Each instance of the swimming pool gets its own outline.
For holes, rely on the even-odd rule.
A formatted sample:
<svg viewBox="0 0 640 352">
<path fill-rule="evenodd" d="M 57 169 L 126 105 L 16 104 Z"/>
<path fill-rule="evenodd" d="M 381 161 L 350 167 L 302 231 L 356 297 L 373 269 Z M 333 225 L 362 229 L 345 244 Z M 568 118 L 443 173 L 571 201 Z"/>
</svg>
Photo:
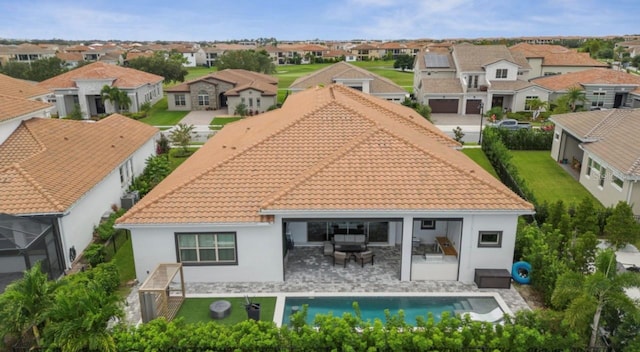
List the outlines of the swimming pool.
<svg viewBox="0 0 640 352">
<path fill-rule="evenodd" d="M 316 314 L 331 314 L 335 316 L 341 316 L 345 313 L 355 314 L 353 307 L 353 302 L 358 302 L 363 320 L 373 322 L 376 318 L 385 321 L 384 310 L 388 309 L 391 315 L 397 315 L 399 310 L 403 310 L 405 317 L 405 322 L 411 325 L 415 325 L 417 316 L 421 316 L 426 320 L 429 312 L 432 313 L 436 322 L 440 320 L 444 312 L 448 312 L 452 316 L 462 311 L 472 311 L 487 312 L 501 306 L 494 296 L 448 296 L 402 295 L 382 296 L 378 295 L 334 296 L 301 296 L 293 297 L 289 296 L 285 298 L 281 323 L 289 325 L 291 314 L 302 309 L 303 305 L 308 304 L 307 323 L 312 324 Z"/>
</svg>

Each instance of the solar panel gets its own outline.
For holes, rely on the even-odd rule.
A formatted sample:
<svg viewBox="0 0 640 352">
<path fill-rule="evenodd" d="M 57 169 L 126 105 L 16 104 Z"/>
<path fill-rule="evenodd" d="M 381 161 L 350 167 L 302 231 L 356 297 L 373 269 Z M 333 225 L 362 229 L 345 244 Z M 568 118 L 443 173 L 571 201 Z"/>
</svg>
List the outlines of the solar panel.
<svg viewBox="0 0 640 352">
<path fill-rule="evenodd" d="M 446 55 L 434 53 L 428 53 L 426 54 L 425 55 L 425 61 L 426 67 L 437 68 L 446 68 L 450 67 L 449 64 L 448 56 Z"/>
</svg>

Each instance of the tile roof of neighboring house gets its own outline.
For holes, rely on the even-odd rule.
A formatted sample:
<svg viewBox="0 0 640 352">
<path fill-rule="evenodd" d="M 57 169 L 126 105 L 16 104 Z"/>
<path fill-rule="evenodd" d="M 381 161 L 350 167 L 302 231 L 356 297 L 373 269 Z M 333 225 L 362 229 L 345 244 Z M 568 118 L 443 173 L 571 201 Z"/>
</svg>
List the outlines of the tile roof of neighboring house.
<svg viewBox="0 0 640 352">
<path fill-rule="evenodd" d="M 236 223 L 269 221 L 274 211 L 421 211 L 471 211 L 476 210 L 530 212 L 534 207 L 513 193 L 500 182 L 456 149 L 460 145 L 409 108 L 382 100 L 338 84 L 322 88 L 309 89 L 290 96 L 282 108 L 229 124 L 117 221 L 126 224 L 192 223 Z"/>
<path fill-rule="evenodd" d="M 422 86 L 421 90 L 423 94 L 428 94 L 463 93 L 463 89 L 460 80 L 456 78 L 424 78 L 420 81 Z"/>
<path fill-rule="evenodd" d="M 632 75 L 625 72 L 602 68 L 595 68 L 581 71 L 537 78 L 532 80 L 532 82 L 553 91 L 561 91 L 573 87 L 586 84 L 597 85 L 595 84 L 614 85 L 631 85 L 640 86 L 640 76 Z"/>
<path fill-rule="evenodd" d="M 484 71 L 484 66 L 501 60 L 505 60 L 520 66 L 525 69 L 530 68 L 530 66 L 524 57 L 515 57 L 505 45 L 482 45 L 460 44 L 453 45 L 453 55 L 458 65 L 460 71 L 465 72 L 469 71 L 474 72 Z"/>
<path fill-rule="evenodd" d="M 126 60 L 132 60 L 141 57 L 153 57 L 154 53 L 151 51 L 146 52 L 136 51 L 128 51 L 126 55 Z"/>
<path fill-rule="evenodd" d="M 377 49 L 377 46 L 375 45 L 365 43 L 354 46 L 354 47 L 351 48 L 351 50 L 373 50 Z"/>
<path fill-rule="evenodd" d="M 34 118 L 23 122 L 0 147 L 0 213 L 18 214 L 51 213 L 64 212 L 87 192 L 132 155 L 138 149 L 159 131 L 153 127 L 121 115 L 114 114 L 100 121 L 92 123 L 82 121 Z"/>
<path fill-rule="evenodd" d="M 293 82 L 289 88 L 294 89 L 304 89 L 320 85 L 328 85 L 333 83 L 340 79 L 359 78 L 366 78 L 371 80 L 370 87 L 371 94 L 396 93 L 406 93 L 406 90 L 388 79 L 375 74 L 367 70 L 342 61 L 314 72 L 306 76 L 300 77 Z"/>
<path fill-rule="evenodd" d="M 513 53 L 519 53 L 528 58 L 543 58 L 542 66 L 575 66 L 598 67 L 608 67 L 608 64 L 599 61 L 591 58 L 588 53 L 580 53 L 576 50 L 563 47 L 559 45 L 537 44 L 531 44 L 522 42 L 510 47 L 509 50 Z"/>
<path fill-rule="evenodd" d="M 0 73 L 0 94 L 17 97 L 28 99 L 29 98 L 33 98 L 49 94 L 50 92 L 49 90 L 41 87 L 34 83 L 23 80 L 17 79 Z"/>
<path fill-rule="evenodd" d="M 177 93 L 190 91 L 189 86 L 194 83 L 204 81 L 209 81 L 214 79 L 224 81 L 233 84 L 235 87 L 228 91 L 229 95 L 236 95 L 239 91 L 250 88 L 258 90 L 268 95 L 273 95 L 277 94 L 277 86 L 278 80 L 272 76 L 242 69 L 225 69 L 225 70 L 214 72 L 198 78 L 169 88 L 165 88 L 165 92 Z"/>
<path fill-rule="evenodd" d="M 490 90 L 495 91 L 499 91 L 503 90 L 510 91 L 515 91 L 519 90 L 533 86 L 537 86 L 537 84 L 522 80 L 508 81 L 496 80 L 498 81 L 490 81 L 491 85 Z"/>
<path fill-rule="evenodd" d="M 455 64 L 453 58 L 449 49 L 445 48 L 436 47 L 427 50 L 429 51 L 417 53 L 415 63 L 417 69 L 423 70 L 427 69 L 431 70 L 444 71 L 455 71 Z M 427 67 L 425 56 L 429 54 L 439 57 L 446 57 L 448 67 L 443 67 L 443 65 L 436 67 Z"/>
<path fill-rule="evenodd" d="M 334 57 L 349 56 L 353 55 L 349 52 L 339 49 L 341 50 L 331 50 L 323 54 L 323 57 Z"/>
<path fill-rule="evenodd" d="M 588 152 L 593 154 L 612 167 L 627 175 L 640 177 L 640 143 L 636 143 L 640 132 L 640 109 L 613 109 L 596 111 L 572 113 L 552 116 L 551 120 L 582 140 L 582 147 Z"/>
<path fill-rule="evenodd" d="M 75 81 L 79 79 L 83 80 L 98 79 L 114 79 L 112 86 L 119 88 L 136 88 L 145 84 L 154 84 L 163 81 L 164 77 L 134 69 L 101 62 L 95 62 L 72 70 L 39 83 L 38 86 L 46 88 L 53 89 L 76 88 Z"/>
<path fill-rule="evenodd" d="M 46 103 L 44 102 L 31 100 L 19 97 L 0 94 L 0 122 L 8 120 L 52 107 L 52 104 Z"/>
<path fill-rule="evenodd" d="M 56 52 L 56 57 L 64 61 L 74 61 L 78 62 L 83 60 L 83 54 L 79 52 L 58 52 L 57 54 Z"/>
</svg>

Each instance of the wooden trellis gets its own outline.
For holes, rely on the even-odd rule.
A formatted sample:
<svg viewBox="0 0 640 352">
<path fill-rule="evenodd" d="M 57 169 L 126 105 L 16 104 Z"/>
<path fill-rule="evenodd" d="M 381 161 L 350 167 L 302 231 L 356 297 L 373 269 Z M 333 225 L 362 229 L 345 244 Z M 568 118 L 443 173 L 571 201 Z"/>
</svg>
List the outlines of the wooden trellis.
<svg viewBox="0 0 640 352">
<path fill-rule="evenodd" d="M 144 323 L 162 316 L 169 320 L 174 318 L 185 298 L 185 289 L 183 277 L 182 263 L 163 263 L 158 265 L 143 283 L 139 289 L 139 295 L 141 314 Z M 179 282 L 174 284 L 174 280 L 179 273 Z M 174 287 L 179 285 L 179 288 Z"/>
</svg>

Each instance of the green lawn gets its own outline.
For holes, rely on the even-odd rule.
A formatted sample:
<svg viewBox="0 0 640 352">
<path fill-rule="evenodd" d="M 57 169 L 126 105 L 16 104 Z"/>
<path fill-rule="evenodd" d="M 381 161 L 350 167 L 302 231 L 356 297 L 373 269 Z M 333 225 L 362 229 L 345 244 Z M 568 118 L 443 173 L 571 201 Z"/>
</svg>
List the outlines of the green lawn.
<svg viewBox="0 0 640 352">
<path fill-rule="evenodd" d="M 565 204 L 577 204 L 586 197 L 591 198 L 594 204 L 601 204 L 598 200 L 589 193 L 586 189 L 551 158 L 549 151 L 511 151 L 513 156 L 512 162 L 517 168 L 521 177 L 525 180 L 529 188 L 533 191 L 536 198 L 539 202 L 546 202 L 552 203 L 562 199 Z"/>
<path fill-rule="evenodd" d="M 123 296 L 127 296 L 130 292 L 131 288 L 122 285 L 136 278 L 135 272 L 134 259 L 133 255 L 132 242 L 130 236 L 122 246 L 118 250 L 113 257 L 111 261 L 113 263 L 117 266 L 120 278 L 121 288 L 117 291 Z"/>
<path fill-rule="evenodd" d="M 138 120 L 144 123 L 154 126 L 172 126 L 177 124 L 183 117 L 187 115 L 188 111 L 167 111 L 168 104 L 166 96 L 164 97 L 154 105 L 153 105 L 148 114 L 145 118 Z"/>
<path fill-rule="evenodd" d="M 241 119 L 241 117 L 214 117 L 214 118 L 210 123 L 210 125 L 220 126 L 221 127 L 211 128 L 210 126 L 211 129 L 218 130 L 225 126 L 227 124 Z"/>
<path fill-rule="evenodd" d="M 247 320 L 247 313 L 245 309 L 245 297 L 234 297 L 230 298 L 187 298 L 182 305 L 175 318 L 183 317 L 186 323 L 207 322 L 213 320 L 209 315 L 209 305 L 215 301 L 220 300 L 228 300 L 231 304 L 231 312 L 228 317 L 215 321 L 221 324 L 228 325 L 232 325 L 242 321 Z M 276 297 L 260 297 L 251 299 L 252 303 L 260 303 L 260 321 L 273 321 L 276 301 Z"/>
<path fill-rule="evenodd" d="M 500 179 L 492 166 L 490 162 L 485 155 L 481 148 L 466 148 L 461 150 L 462 152 L 497 179 Z"/>
<path fill-rule="evenodd" d="M 169 153 L 169 161 L 171 169 L 172 170 L 174 170 L 185 161 L 190 156 L 199 148 L 187 148 L 188 152 L 188 154 L 183 156 L 183 152 L 182 148 L 172 148 Z"/>
</svg>

